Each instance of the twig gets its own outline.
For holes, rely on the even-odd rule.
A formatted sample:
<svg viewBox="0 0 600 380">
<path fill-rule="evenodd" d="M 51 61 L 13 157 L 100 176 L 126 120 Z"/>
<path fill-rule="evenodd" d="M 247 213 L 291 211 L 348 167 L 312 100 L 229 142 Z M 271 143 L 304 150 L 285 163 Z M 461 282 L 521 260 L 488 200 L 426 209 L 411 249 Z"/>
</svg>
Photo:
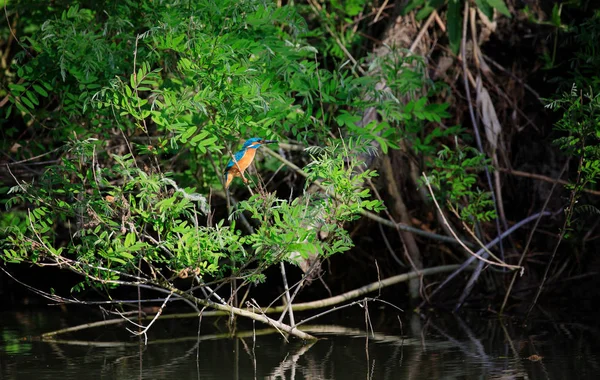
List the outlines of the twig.
<svg viewBox="0 0 600 380">
<path fill-rule="evenodd" d="M 365 70 L 360 66 L 355 58 L 351 54 L 340 40 L 338 36 L 333 32 L 325 20 L 323 24 L 328 32 L 333 37 L 335 41 L 346 56 L 349 59 L 362 75 L 366 75 Z M 308 0 L 309 3 L 315 14 L 319 15 L 319 11 L 323 8 L 314 0 Z"/>
<path fill-rule="evenodd" d="M 560 179 L 560 175 L 557 179 L 551 177 L 539 174 L 510 169 L 511 168 L 496 168 L 498 171 L 517 176 L 528 178 L 535 179 L 551 183 L 556 183 L 564 185 L 568 185 L 572 183 L 571 182 Z M 581 191 L 594 195 L 600 196 L 600 191 L 589 189 L 581 189 Z"/>
<path fill-rule="evenodd" d="M 437 12 L 437 11 L 434 10 L 433 12 L 435 15 L 435 19 L 436 23 L 441 30 L 445 33 L 446 31 L 446 25 Z"/>
<path fill-rule="evenodd" d="M 556 243 L 549 261 L 547 264 L 542 280 L 534 299 L 528 310 L 526 318 L 527 320 L 531 312 L 535 306 L 543 290 L 545 284 L 548 278 L 550 268 L 554 260 L 559 247 L 570 223 L 573 209 L 577 200 L 578 192 L 576 188 L 571 191 L 569 203 L 565 213 L 565 219 L 562 226 Z M 576 184 L 580 183 L 584 158 L 583 153 L 579 159 Z"/>
<path fill-rule="evenodd" d="M 128 331 L 137 336 L 142 335 L 144 335 L 144 341 L 146 346 L 147 344 L 147 332 L 153 324 L 162 313 L 164 308 L 169 300 L 173 294 L 172 291 L 167 297 L 160 308 L 157 312 L 153 319 L 151 321 L 143 330 L 139 332 L 135 332 L 129 329 L 127 329 Z"/>
<path fill-rule="evenodd" d="M 257 309 L 261 311 L 261 315 L 268 319 L 269 319 L 266 315 L 264 311 L 262 309 L 254 299 L 250 300 L 252 301 L 248 301 L 248 304 L 250 307 L 251 305 L 253 309 Z M 273 326 L 282 336 L 287 343 L 289 343 L 288 339 L 287 338 L 277 326 Z M 292 326 L 292 329 L 296 327 L 294 326 Z"/>
<path fill-rule="evenodd" d="M 288 325 L 284 324 L 266 316 L 265 313 L 259 314 L 246 309 L 215 303 L 207 300 L 199 299 L 178 289 L 171 285 L 169 285 L 169 289 L 175 293 L 187 298 L 193 298 L 198 304 L 239 316 L 246 317 L 269 325 L 273 327 L 305 340 L 312 340 L 316 339 L 313 336 Z"/>
<path fill-rule="evenodd" d="M 81 303 L 81 301 L 73 300 L 69 299 L 53 294 L 48 293 L 33 287 L 21 281 L 16 278 L 1 265 L 0 266 L 0 270 L 17 283 L 23 286 L 28 289 L 34 293 L 39 295 L 47 299 L 51 300 L 55 302 L 72 303 Z"/>
<path fill-rule="evenodd" d="M 430 15 L 415 38 L 415 39 L 408 50 L 413 54 L 418 44 L 421 40 L 431 24 L 435 19 L 437 12 L 434 10 Z"/>
<path fill-rule="evenodd" d="M 295 298 L 301 289 L 303 284 L 304 280 L 309 277 L 316 268 L 317 268 L 318 260 L 315 260 L 303 276 L 297 283 L 292 286 L 292 288 L 297 287 L 291 297 L 281 315 L 279 321 L 282 321 L 284 316 L 289 308 L 293 308 L 292 302 Z M 278 296 L 269 306 L 270 307 L 276 300 L 283 295 Z M 323 283 L 328 290 L 327 286 Z"/>
<path fill-rule="evenodd" d="M 379 19 L 379 18 L 384 10 L 386 8 L 389 1 L 390 0 L 385 0 L 380 8 L 379 8 L 373 21 L 373 23 L 376 23 Z"/>
<path fill-rule="evenodd" d="M 502 239 L 508 236 L 522 226 L 541 216 L 550 216 L 554 214 L 545 210 L 544 212 L 539 212 L 528 217 L 520 221 L 511 227 L 486 245 L 485 248 L 489 249 L 498 243 Z M 449 276 L 430 294 L 429 298 L 431 298 L 436 294 L 446 285 L 459 274 L 464 270 L 470 266 L 474 260 L 481 255 L 481 256 L 485 257 L 486 253 L 483 248 L 476 252 L 476 256 L 471 256 L 462 264 Z M 425 301 L 420 304 L 419 308 L 421 308 L 425 305 L 426 301 Z"/>
<path fill-rule="evenodd" d="M 62 147 L 59 147 L 47 152 L 30 158 L 8 163 L 5 164 L 8 166 L 12 166 L 21 164 L 27 162 L 32 161 L 37 159 L 51 154 L 62 149 Z"/>
<path fill-rule="evenodd" d="M 482 57 L 487 61 L 491 62 L 495 67 L 509 75 L 514 79 L 523 85 L 527 90 L 533 94 L 540 103 L 544 103 L 540 95 L 530 86 L 522 79 L 518 77 L 513 73 L 507 69 L 502 66 L 493 59 L 487 55 L 482 53 Z"/>
<path fill-rule="evenodd" d="M 14 39 L 25 52 L 29 57 L 33 58 L 32 54 L 28 51 L 18 38 L 16 34 L 11 25 L 8 14 L 7 9 L 8 0 L 7 2 L 6 0 L 3 5 L 5 17 L 11 34 Z"/>
<path fill-rule="evenodd" d="M 389 240 L 385 234 L 385 230 L 384 232 L 383 227 L 381 224 L 378 224 L 381 235 L 387 249 L 394 260 L 399 265 L 403 268 L 407 268 L 406 264 L 401 261 L 395 253 L 393 249 Z"/>
<path fill-rule="evenodd" d="M 315 301 L 295 304 L 291 307 L 296 311 L 309 310 L 337 305 L 344 302 L 398 283 L 404 282 L 413 278 L 417 278 L 419 274 L 415 272 L 408 272 L 369 284 L 362 287 L 337 296 Z M 123 318 L 118 318 L 79 325 L 42 334 L 41 338 L 49 338 L 61 334 L 97 327 L 123 323 Z M 459 265 L 448 265 L 445 266 L 423 269 L 420 274 L 424 276 L 448 272 L 459 268 Z M 181 313 L 177 314 L 161 315 L 158 319 L 174 319 L 198 317 L 200 311 L 193 313 Z M 260 311 L 265 314 L 285 312 L 286 308 L 289 304 L 284 307 L 268 307 Z M 203 311 L 203 316 L 221 316 L 230 314 L 226 309 L 221 311 Z M 397 307 L 382 300 L 377 300 L 396 308 Z M 153 318 L 149 316 L 143 319 L 150 319 Z M 166 292 L 171 291 L 160 289 Z M 4 270 L 0 265 L 0 270 Z"/>
<path fill-rule="evenodd" d="M 499 260 L 497 261 L 492 261 L 488 260 L 481 255 L 478 255 L 469 249 L 458 237 L 454 231 L 450 226 L 436 199 L 434 194 L 429 180 L 423 172 L 423 177 L 427 186 L 432 197 L 433 202 L 438 209 L 442 217 L 444 222 L 453 236 L 459 243 L 469 254 L 478 259 L 488 264 L 506 268 L 515 270 L 519 269 L 523 270 L 523 268 L 519 266 L 511 265 Z M 486 250 L 485 245 L 482 249 Z"/>
<path fill-rule="evenodd" d="M 335 306 L 323 312 L 304 319 L 302 321 L 298 322 L 297 326 L 299 326 L 306 323 L 310 321 L 321 317 L 327 314 L 347 308 L 356 305 L 364 304 L 365 302 L 370 300 L 374 301 L 378 300 L 374 298 L 364 298 L 364 299 L 353 301 L 347 304 L 339 306 Z M 367 330 L 367 336 L 368 334 L 368 328 Z"/>
<path fill-rule="evenodd" d="M 283 261 L 281 261 L 280 264 L 281 272 L 283 280 L 284 286 L 286 303 L 291 304 L 292 300 L 290 294 L 289 289 L 286 272 L 285 269 L 285 265 Z M 289 307 L 288 310 L 290 324 L 292 327 L 295 326 L 294 314 L 293 313 L 293 308 Z M 281 316 L 280 321 L 281 321 L 285 314 L 285 311 Z"/>
</svg>

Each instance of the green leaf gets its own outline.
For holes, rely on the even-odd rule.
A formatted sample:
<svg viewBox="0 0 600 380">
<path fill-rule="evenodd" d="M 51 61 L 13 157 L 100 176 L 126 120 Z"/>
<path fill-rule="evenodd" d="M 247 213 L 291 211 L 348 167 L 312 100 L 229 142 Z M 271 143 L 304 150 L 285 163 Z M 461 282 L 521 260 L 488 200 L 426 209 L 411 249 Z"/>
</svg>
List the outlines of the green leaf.
<svg viewBox="0 0 600 380">
<path fill-rule="evenodd" d="M 450 0 L 448 4 L 447 22 L 447 26 L 450 45 L 451 49 L 454 54 L 458 55 L 460 49 L 462 34 L 462 22 L 461 3 L 457 0 Z"/>
<path fill-rule="evenodd" d="M 197 128 L 196 126 L 192 126 L 188 128 L 187 128 L 184 133 L 180 136 L 180 139 L 182 143 L 187 143 L 188 139 L 196 132 Z"/>
<path fill-rule="evenodd" d="M 35 93 L 31 91 L 27 91 L 25 94 L 30 101 L 37 106 L 38 104 L 39 106 L 39 102 L 36 96 L 35 97 Z"/>
<path fill-rule="evenodd" d="M 507 17 L 511 18 L 511 15 L 504 1 L 505 0 L 486 0 L 489 5 L 499 11 L 499 12 Z"/>
<path fill-rule="evenodd" d="M 560 27 L 561 25 L 561 9 L 562 7 L 558 4 L 554 4 L 552 11 L 551 20 L 551 24 L 556 27 Z"/>
<path fill-rule="evenodd" d="M 412 0 L 411 1 L 410 0 L 402 10 L 400 14 L 405 15 L 407 14 L 411 11 L 421 6 L 425 3 L 425 0 Z"/>
<path fill-rule="evenodd" d="M 195 146 L 200 142 L 205 139 L 208 135 L 208 132 L 204 130 L 201 131 L 189 141 L 192 146 Z"/>
<path fill-rule="evenodd" d="M 435 8 L 428 5 L 427 5 L 418 11 L 415 17 L 416 21 L 420 21 L 424 19 L 430 15 L 435 9 Z"/>
<path fill-rule="evenodd" d="M 34 106 L 30 100 L 25 97 L 21 97 L 20 99 L 22 103 L 23 103 L 28 107 L 31 109 L 34 109 Z"/>
<path fill-rule="evenodd" d="M 129 232 L 126 236 L 124 244 L 125 247 L 128 247 L 134 244 L 136 240 L 136 234 L 132 232 Z"/>
<path fill-rule="evenodd" d="M 33 87 L 34 90 L 39 94 L 44 97 L 46 97 L 48 96 L 48 92 L 42 87 L 36 84 L 34 84 Z"/>
<path fill-rule="evenodd" d="M 492 20 L 493 18 L 493 7 L 489 4 L 487 0 L 475 0 L 478 8 L 488 19 Z"/>
<path fill-rule="evenodd" d="M 19 93 L 19 94 L 26 91 L 26 87 L 23 86 L 23 85 L 11 83 L 7 85 L 11 91 Z"/>
</svg>

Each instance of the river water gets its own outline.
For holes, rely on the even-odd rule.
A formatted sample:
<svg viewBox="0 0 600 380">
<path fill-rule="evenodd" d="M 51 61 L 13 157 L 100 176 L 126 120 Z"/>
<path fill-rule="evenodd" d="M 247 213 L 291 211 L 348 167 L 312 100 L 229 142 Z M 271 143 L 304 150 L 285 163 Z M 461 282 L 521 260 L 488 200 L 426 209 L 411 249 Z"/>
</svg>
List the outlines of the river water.
<svg viewBox="0 0 600 380">
<path fill-rule="evenodd" d="M 427 317 L 408 312 L 371 311 L 367 322 L 363 311 L 342 312 L 323 321 L 327 324 L 305 326 L 304 330 L 322 338 L 311 344 L 292 338 L 287 339 L 275 331 L 244 321 L 239 321 L 233 338 L 226 318 L 203 318 L 199 335 L 197 320 L 177 320 L 157 321 L 149 331 L 147 343 L 127 332 L 124 325 L 100 327 L 57 336 L 54 341 L 40 341 L 35 338 L 42 333 L 103 318 L 86 311 L 49 307 L 0 313 L 0 380 L 25 379 L 59 379 L 63 380 L 114 379 L 436 379 L 600 379 L 600 331 L 592 324 L 534 320 L 526 326 L 509 319 L 490 318 L 486 315 L 457 316 L 450 314 Z"/>
</svg>

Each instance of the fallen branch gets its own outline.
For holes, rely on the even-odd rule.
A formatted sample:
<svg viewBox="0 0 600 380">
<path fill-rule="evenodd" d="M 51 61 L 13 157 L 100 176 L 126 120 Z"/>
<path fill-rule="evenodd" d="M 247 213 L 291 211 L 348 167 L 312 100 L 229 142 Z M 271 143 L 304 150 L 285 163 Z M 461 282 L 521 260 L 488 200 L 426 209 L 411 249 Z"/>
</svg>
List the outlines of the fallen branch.
<svg viewBox="0 0 600 380">
<path fill-rule="evenodd" d="M 460 266 L 455 264 L 424 269 L 419 272 L 409 272 L 390 277 L 386 279 L 377 281 L 354 290 L 332 297 L 320 300 L 296 304 L 292 305 L 293 311 L 302 311 L 316 309 L 340 304 L 354 298 L 357 298 L 368 293 L 380 290 L 380 289 L 416 278 L 420 275 L 424 276 L 453 271 Z M 45 333 L 40 336 L 41 339 L 47 339 L 62 334 L 92 328 L 124 323 L 125 321 L 121 318 L 113 319 L 83 324 L 50 332 Z M 206 311 L 202 313 L 204 317 L 220 316 L 232 314 L 227 305 L 212 304 L 220 306 L 219 311 Z M 172 319 L 194 318 L 198 317 L 198 313 L 186 313 L 162 315 L 157 319 L 161 320 Z M 270 321 L 277 322 L 265 316 L 253 313 L 250 310 L 234 308 L 233 314 L 247 316 L 241 312 L 247 312 L 263 318 L 251 318 L 269 324 Z M 286 310 L 289 304 L 277 307 L 269 307 L 262 310 L 264 314 L 280 313 Z M 284 325 L 279 323 L 276 326 L 287 333 L 286 329 L 282 329 L 280 325 Z M 142 319 L 151 320 L 155 316 L 149 316 Z M 174 291 L 175 294 L 181 291 Z M 269 321 L 264 321 L 266 317 Z M 287 329 L 292 329 L 288 325 Z M 180 292 L 182 295 L 187 293 Z"/>
<path fill-rule="evenodd" d="M 244 317 L 267 324 L 277 329 L 302 339 L 307 340 L 316 340 L 316 338 L 311 335 L 306 333 L 291 326 L 270 318 L 264 314 L 258 314 L 249 310 L 222 304 L 215 303 L 211 301 L 197 298 L 189 294 L 170 285 L 168 289 L 172 292 L 199 304 L 214 309 L 225 312 L 229 315 L 231 314 Z"/>
<path fill-rule="evenodd" d="M 456 269 L 460 266 L 455 264 L 423 269 L 418 272 L 411 272 L 405 273 L 380 280 L 351 291 L 332 297 L 316 301 L 294 304 L 292 307 L 294 311 L 299 311 L 316 309 L 336 305 L 348 301 L 349 299 L 356 298 L 371 292 L 377 291 L 386 287 L 410 280 L 416 278 L 420 275 L 424 276 L 448 272 Z M 263 311 L 266 313 L 275 313 L 283 311 L 285 306 L 268 308 Z"/>
</svg>

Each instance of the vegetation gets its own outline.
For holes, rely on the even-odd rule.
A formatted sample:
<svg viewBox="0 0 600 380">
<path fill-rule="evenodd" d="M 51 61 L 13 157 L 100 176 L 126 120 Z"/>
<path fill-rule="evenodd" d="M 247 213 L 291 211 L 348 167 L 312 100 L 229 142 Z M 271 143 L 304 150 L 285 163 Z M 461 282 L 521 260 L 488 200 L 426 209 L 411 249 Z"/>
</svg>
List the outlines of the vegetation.
<svg viewBox="0 0 600 380">
<path fill-rule="evenodd" d="M 255 284 L 280 281 L 269 268 L 281 268 L 286 304 L 292 304 L 298 290 L 322 275 L 322 263 L 339 254 L 354 255 L 369 269 L 378 260 L 391 263 L 384 271 L 385 277 L 412 270 L 409 295 L 430 300 L 421 278 L 448 260 L 423 253 L 425 243 L 414 236 L 428 236 L 435 245 L 460 240 L 463 248 L 488 246 L 461 297 L 461 305 L 480 275 L 489 255 L 501 266 L 536 272 L 518 241 L 526 236 L 511 236 L 511 243 L 488 244 L 530 214 L 548 209 L 563 219 L 560 235 L 538 288 L 541 292 L 556 257 L 570 273 L 578 270 L 572 259 L 557 250 L 563 238 L 575 242 L 592 234 L 583 228 L 586 215 L 599 214 L 595 199 L 586 198 L 600 176 L 598 59 L 595 44 L 600 13 L 577 25 L 575 16 L 563 23 L 555 6 L 551 33 L 577 43 L 556 45 L 544 75 L 555 75 L 561 94 L 568 82 L 572 85 L 566 95 L 549 95 L 545 105 L 559 114 L 554 128 L 519 131 L 519 123 L 535 124 L 519 106 L 521 100 L 542 110 L 535 93 L 508 96 L 515 76 L 483 51 L 498 22 L 514 27 L 526 22 L 547 34 L 547 24 L 511 14 L 529 15 L 502 0 L 462 1 L 411 1 L 399 11 L 372 1 L 288 3 L 264 1 L 59 1 L 48 5 L 23 0 L 6 3 L 6 24 L 0 29 L 3 50 L 0 83 L 3 165 L 1 177 L 5 211 L 0 216 L 0 268 L 8 273 L 13 262 L 62 267 L 82 276 L 71 292 L 94 288 L 109 299 L 117 287 L 141 288 L 169 295 L 164 300 L 182 298 L 198 311 L 207 307 L 265 322 L 303 338 L 310 338 L 294 327 L 293 307 L 285 307 L 279 321 L 266 316 L 248 293 Z M 568 173 L 568 204 L 552 193 L 542 199 L 502 172 L 532 162 L 511 153 L 529 150 L 519 133 L 551 138 L 556 145 L 536 149 L 563 154 L 546 168 L 551 173 L 568 161 L 577 161 L 575 169 L 566 167 L 554 181 Z M 223 188 L 223 168 L 244 139 L 256 136 L 279 141 L 278 150 L 262 147 L 246 186 L 236 181 L 228 192 Z M 398 236 L 383 232 L 386 246 L 372 248 L 374 256 L 361 257 L 360 236 L 369 236 L 373 222 L 394 228 Z M 376 34 L 370 21 L 394 25 L 394 18 L 412 14 L 420 24 L 383 33 L 383 44 L 372 45 L 364 36 Z M 285 267 L 300 266 L 303 280 L 289 285 Z M 555 49 L 573 49 L 571 60 L 560 61 Z M 517 277 L 512 272 L 486 273 L 490 278 Z M 511 288 L 496 287 L 494 293 L 510 295 Z M 430 44 L 440 32 L 441 47 Z M 465 261 L 453 253 L 453 264 Z M 411 37 L 404 46 L 398 36 Z M 431 196 L 443 207 L 435 208 Z"/>
</svg>

